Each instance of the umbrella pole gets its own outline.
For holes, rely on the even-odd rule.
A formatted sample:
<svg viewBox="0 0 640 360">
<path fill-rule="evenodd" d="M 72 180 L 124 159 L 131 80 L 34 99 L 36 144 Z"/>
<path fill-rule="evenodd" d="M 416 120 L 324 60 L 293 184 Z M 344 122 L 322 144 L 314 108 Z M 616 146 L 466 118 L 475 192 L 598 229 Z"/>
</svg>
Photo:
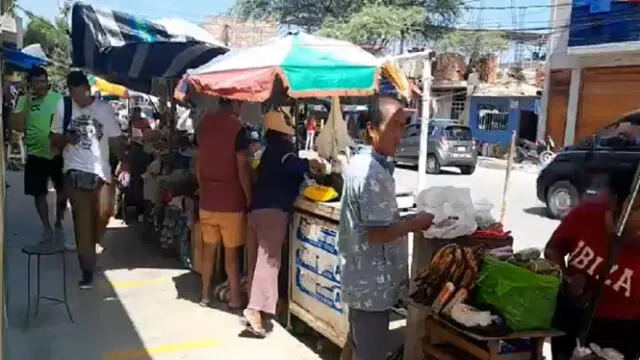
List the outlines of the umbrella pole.
<svg viewBox="0 0 640 360">
<path fill-rule="evenodd" d="M 172 90 L 176 84 L 175 80 L 169 80 L 167 84 L 167 92 L 169 96 L 171 102 L 168 121 L 169 131 L 168 148 L 170 157 L 174 150 L 174 140 L 175 126 L 176 106 L 177 106 L 175 98 L 171 96 Z M 169 172 L 173 170 L 169 164 L 168 170 Z"/>
</svg>

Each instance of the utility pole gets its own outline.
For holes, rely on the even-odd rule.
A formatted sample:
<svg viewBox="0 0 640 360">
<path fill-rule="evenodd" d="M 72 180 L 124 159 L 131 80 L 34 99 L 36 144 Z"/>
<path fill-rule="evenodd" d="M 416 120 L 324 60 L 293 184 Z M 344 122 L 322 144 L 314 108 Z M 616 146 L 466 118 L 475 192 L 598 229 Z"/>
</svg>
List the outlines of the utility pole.
<svg viewBox="0 0 640 360">
<path fill-rule="evenodd" d="M 418 173 L 418 181 L 417 194 L 426 187 L 427 152 L 428 140 L 428 129 L 430 116 L 431 96 L 431 78 L 432 53 L 428 53 L 427 59 L 423 60 L 422 79 L 422 108 L 421 119 L 420 142 L 419 152 Z"/>
<path fill-rule="evenodd" d="M 7 292 L 6 287 L 5 251 L 6 253 L 5 235 L 6 204 L 5 201 L 6 180 L 5 176 L 6 162 L 6 147 L 4 145 L 0 147 L 0 160 L 3 165 L 0 170 L 0 204 L 2 211 L 2 216 L 0 216 L 0 308 L 2 312 L 2 320 L 0 324 L 0 360 L 6 359 L 7 355 L 6 349 L 7 345 L 5 339 L 8 322 L 6 304 L 6 296 Z M 0 0 L 0 39 L 3 39 L 3 26 L 5 15 L 5 0 Z M 4 75 L 4 70 L 2 53 L 0 51 L 0 78 L 2 81 L 2 86 L 0 86 L 0 99 L 3 99 Z M 3 129 L 0 129 L 0 138 L 4 139 Z M 2 107 L 0 107 L 0 118 L 2 115 Z"/>
</svg>

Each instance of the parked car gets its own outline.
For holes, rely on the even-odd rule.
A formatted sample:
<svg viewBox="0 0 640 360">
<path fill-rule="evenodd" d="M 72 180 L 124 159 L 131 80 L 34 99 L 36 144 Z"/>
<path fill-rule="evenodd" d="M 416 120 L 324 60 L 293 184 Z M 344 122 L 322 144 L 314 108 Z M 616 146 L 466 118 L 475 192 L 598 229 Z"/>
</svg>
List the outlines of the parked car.
<svg viewBox="0 0 640 360">
<path fill-rule="evenodd" d="M 436 174 L 440 172 L 441 167 L 456 167 L 460 169 L 463 174 L 472 174 L 476 169 L 478 157 L 471 130 L 468 126 L 462 125 L 456 120 L 448 120 L 438 119 L 429 121 L 427 152 L 427 173 Z M 396 162 L 417 165 L 419 160 L 420 133 L 421 125 L 419 123 L 407 125 L 403 137 L 399 145 L 395 158 Z"/>
<path fill-rule="evenodd" d="M 598 135 L 575 146 L 567 147 L 555 155 L 552 161 L 542 168 L 537 179 L 537 196 L 539 200 L 546 204 L 549 215 L 554 218 L 562 218 L 586 196 L 596 194 L 608 186 L 607 173 L 622 171 L 633 173 L 640 159 L 640 148 L 636 140 L 616 133 L 615 129 L 621 122 L 630 122 L 634 125 L 640 125 L 640 115 L 634 114 L 625 117 L 601 130 Z"/>
</svg>

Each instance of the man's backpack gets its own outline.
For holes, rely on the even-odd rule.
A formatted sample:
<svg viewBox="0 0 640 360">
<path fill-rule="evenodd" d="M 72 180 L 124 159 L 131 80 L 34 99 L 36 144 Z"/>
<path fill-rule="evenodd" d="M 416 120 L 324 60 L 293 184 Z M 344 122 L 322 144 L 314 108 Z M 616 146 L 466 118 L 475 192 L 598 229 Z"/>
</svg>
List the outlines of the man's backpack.
<svg viewBox="0 0 640 360">
<path fill-rule="evenodd" d="M 65 96 L 63 99 L 64 108 L 63 121 L 63 134 L 68 134 L 68 129 L 70 125 L 72 116 L 72 101 L 71 97 Z M 52 146 L 51 150 L 55 156 L 62 154 L 63 148 L 53 148 Z"/>
<path fill-rule="evenodd" d="M 64 103 L 64 107 L 63 126 L 63 133 L 67 134 L 69 126 L 71 122 L 72 114 L 72 100 L 70 96 L 65 96 L 63 99 Z"/>
</svg>

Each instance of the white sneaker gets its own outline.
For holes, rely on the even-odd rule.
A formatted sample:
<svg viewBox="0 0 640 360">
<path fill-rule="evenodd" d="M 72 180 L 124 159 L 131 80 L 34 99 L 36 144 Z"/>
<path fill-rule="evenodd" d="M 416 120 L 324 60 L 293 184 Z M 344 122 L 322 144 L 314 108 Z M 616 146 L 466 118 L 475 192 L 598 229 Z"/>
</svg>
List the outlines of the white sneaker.
<svg viewBox="0 0 640 360">
<path fill-rule="evenodd" d="M 68 240 L 64 230 L 65 229 L 61 226 L 56 226 L 54 232 L 54 238 L 56 242 L 64 244 L 64 247 L 66 251 L 76 251 L 76 246 L 73 238 L 69 239 Z"/>
</svg>

